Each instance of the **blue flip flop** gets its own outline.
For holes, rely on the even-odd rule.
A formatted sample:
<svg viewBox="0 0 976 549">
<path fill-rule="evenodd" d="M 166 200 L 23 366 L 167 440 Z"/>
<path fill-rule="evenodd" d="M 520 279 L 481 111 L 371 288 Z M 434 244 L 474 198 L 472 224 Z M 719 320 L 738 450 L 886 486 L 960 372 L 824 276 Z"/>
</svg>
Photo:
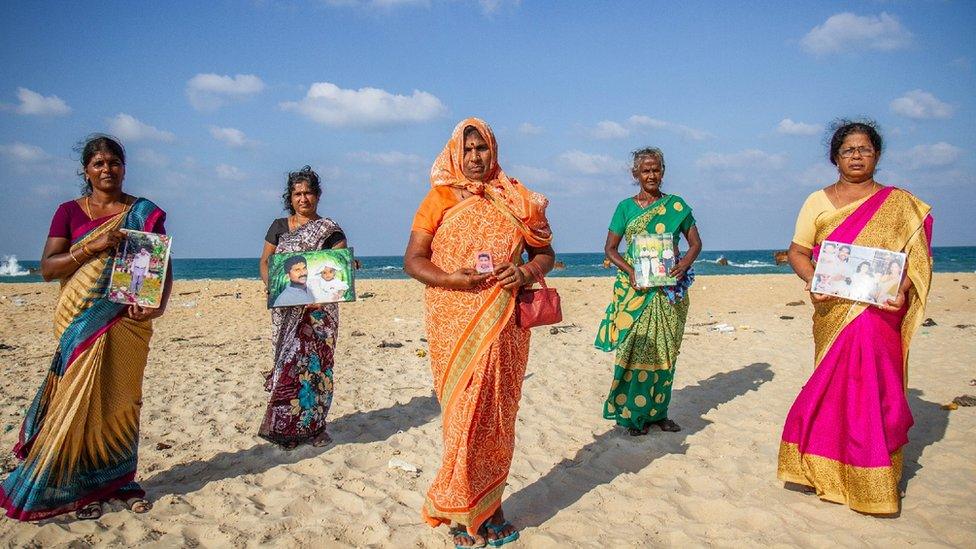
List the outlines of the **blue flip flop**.
<svg viewBox="0 0 976 549">
<path fill-rule="evenodd" d="M 484 528 L 495 535 L 497 539 L 487 541 L 488 544 L 493 547 L 500 547 L 506 544 L 514 541 L 519 538 L 519 533 L 509 521 L 506 520 L 502 523 L 497 525 L 493 524 L 485 523 Z M 505 529 L 510 527 L 513 528 L 512 533 L 503 538 L 498 538 Z"/>
<path fill-rule="evenodd" d="M 466 528 L 453 528 L 453 527 L 449 530 L 449 534 L 452 538 L 459 535 L 464 535 L 469 537 L 474 538 L 468 534 Z M 477 549 L 482 548 L 486 546 L 485 544 L 475 545 L 465 545 L 455 544 L 455 549 Z"/>
</svg>

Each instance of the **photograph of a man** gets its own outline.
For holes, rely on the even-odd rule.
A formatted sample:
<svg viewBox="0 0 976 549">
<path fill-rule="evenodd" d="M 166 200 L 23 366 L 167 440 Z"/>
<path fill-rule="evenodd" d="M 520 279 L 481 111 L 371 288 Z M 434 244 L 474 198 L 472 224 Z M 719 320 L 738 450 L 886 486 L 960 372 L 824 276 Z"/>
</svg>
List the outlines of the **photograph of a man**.
<svg viewBox="0 0 976 549">
<path fill-rule="evenodd" d="M 289 278 L 289 283 L 274 301 L 273 307 L 311 304 L 315 301 L 312 293 L 307 286 L 308 273 L 307 266 L 307 261 L 305 257 L 301 255 L 296 255 L 288 258 L 283 262 L 283 267 Z"/>
</svg>

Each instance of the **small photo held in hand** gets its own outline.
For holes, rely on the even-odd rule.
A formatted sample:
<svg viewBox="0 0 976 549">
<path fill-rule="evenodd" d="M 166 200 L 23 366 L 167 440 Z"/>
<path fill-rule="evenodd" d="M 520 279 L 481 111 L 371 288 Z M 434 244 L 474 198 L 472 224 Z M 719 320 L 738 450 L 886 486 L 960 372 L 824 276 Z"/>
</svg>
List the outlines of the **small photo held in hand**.
<svg viewBox="0 0 976 549">
<path fill-rule="evenodd" d="M 122 229 L 126 238 L 118 245 L 114 259 L 108 293 L 108 300 L 124 304 L 137 304 L 142 307 L 159 308 L 170 254 L 171 236 L 132 230 Z"/>
<path fill-rule="evenodd" d="M 486 251 L 476 252 L 475 263 L 475 270 L 479 273 L 485 274 L 494 272 L 494 265 L 492 259 L 491 253 Z"/>
</svg>

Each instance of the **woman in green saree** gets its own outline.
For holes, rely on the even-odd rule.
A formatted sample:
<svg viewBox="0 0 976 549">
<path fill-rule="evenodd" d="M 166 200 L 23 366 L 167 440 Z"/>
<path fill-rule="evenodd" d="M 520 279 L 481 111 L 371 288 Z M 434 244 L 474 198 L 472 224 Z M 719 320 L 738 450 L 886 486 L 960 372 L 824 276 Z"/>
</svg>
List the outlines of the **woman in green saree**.
<svg viewBox="0 0 976 549">
<path fill-rule="evenodd" d="M 674 369 L 680 347 L 689 306 L 688 290 L 694 279 L 692 266 L 703 245 L 689 205 L 677 195 L 662 193 L 661 188 L 665 167 L 663 152 L 657 148 L 644 148 L 633 152 L 633 174 L 641 192 L 618 203 L 610 224 L 605 247 L 606 256 L 618 269 L 611 302 L 599 327 L 595 346 L 604 351 L 616 351 L 614 375 L 609 394 L 604 404 L 604 417 L 615 421 L 635 436 L 646 434 L 651 426 L 673 432 L 680 431 L 680 426 L 668 417 Z M 675 263 L 668 275 L 677 279 L 676 285 L 642 289 L 638 287 L 631 255 L 622 256 L 618 250 L 621 240 L 625 239 L 629 248 L 638 234 L 672 234 Z M 684 235 L 689 248 L 683 257 L 678 252 L 679 235 Z"/>
</svg>

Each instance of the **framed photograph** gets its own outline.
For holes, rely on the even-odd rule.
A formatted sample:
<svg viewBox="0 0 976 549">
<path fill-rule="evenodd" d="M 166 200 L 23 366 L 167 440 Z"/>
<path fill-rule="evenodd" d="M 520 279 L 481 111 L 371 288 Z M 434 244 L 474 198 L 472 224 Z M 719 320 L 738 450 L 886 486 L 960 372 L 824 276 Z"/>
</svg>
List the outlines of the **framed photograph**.
<svg viewBox="0 0 976 549">
<path fill-rule="evenodd" d="M 630 244 L 628 250 L 630 258 L 635 270 L 635 276 L 638 288 L 648 288 L 662 286 L 672 286 L 677 284 L 677 279 L 669 275 L 676 262 L 673 236 L 670 232 L 660 234 L 641 234 L 635 235 Z"/>
<path fill-rule="evenodd" d="M 269 273 L 268 308 L 324 303 L 346 302 L 355 301 L 354 272 L 355 261 L 352 248 L 344 248 L 302 252 L 290 252 L 271 255 L 269 259 Z"/>
<path fill-rule="evenodd" d="M 830 295 L 856 301 L 880 305 L 896 297 L 902 280 L 906 257 L 904 253 L 831 241 L 823 241 L 811 285 L 811 292 Z"/>
<path fill-rule="evenodd" d="M 137 304 L 143 307 L 158 308 L 161 303 L 162 291 L 168 268 L 172 238 L 170 236 L 133 230 L 122 229 L 126 236 L 124 240 L 118 245 L 114 259 L 108 293 L 108 300 L 125 304 Z"/>
</svg>

